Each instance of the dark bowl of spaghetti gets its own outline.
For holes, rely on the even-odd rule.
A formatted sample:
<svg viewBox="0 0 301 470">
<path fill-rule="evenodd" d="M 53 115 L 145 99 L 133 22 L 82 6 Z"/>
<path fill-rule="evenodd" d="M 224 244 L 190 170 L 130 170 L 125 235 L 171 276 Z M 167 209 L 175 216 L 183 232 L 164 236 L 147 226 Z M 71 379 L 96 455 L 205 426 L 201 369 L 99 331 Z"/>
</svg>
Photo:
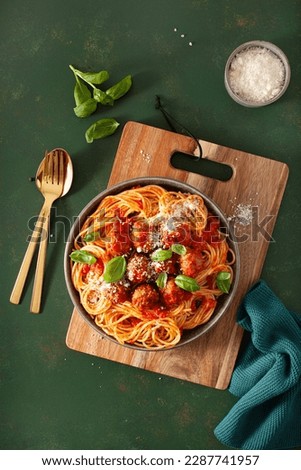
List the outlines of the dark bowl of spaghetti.
<svg viewBox="0 0 301 470">
<path fill-rule="evenodd" d="M 65 277 L 68 291 L 76 310 L 100 335 L 120 345 L 144 351 L 160 351 L 182 346 L 205 334 L 225 314 L 235 294 L 239 280 L 239 250 L 234 235 L 227 219 L 217 205 L 207 196 L 188 184 L 167 178 L 148 177 L 128 180 L 104 190 L 85 206 L 72 227 L 67 241 L 64 258 Z"/>
</svg>

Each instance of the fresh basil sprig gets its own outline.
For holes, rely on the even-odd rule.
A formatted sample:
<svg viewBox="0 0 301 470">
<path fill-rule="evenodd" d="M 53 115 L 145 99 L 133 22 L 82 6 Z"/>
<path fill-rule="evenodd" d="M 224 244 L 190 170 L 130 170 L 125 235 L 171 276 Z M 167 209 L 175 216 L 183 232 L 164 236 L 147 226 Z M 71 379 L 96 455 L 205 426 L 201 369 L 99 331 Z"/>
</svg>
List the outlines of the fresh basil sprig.
<svg viewBox="0 0 301 470">
<path fill-rule="evenodd" d="M 85 73 L 75 69 L 71 64 L 70 67 L 74 74 L 76 82 L 74 90 L 74 96 L 76 107 L 73 109 L 77 117 L 83 118 L 87 117 L 96 111 L 97 107 L 98 101 L 92 94 L 91 91 L 87 85 L 89 85 L 92 87 L 93 91 L 97 89 L 94 84 L 100 84 L 108 78 L 108 73 L 104 71 L 97 73 Z"/>
<path fill-rule="evenodd" d="M 178 275 L 177 277 L 176 275 L 175 281 L 176 285 L 182 289 L 189 292 L 194 292 L 200 290 L 200 287 L 196 280 L 194 278 L 184 275 Z"/>
<path fill-rule="evenodd" d="M 71 257 L 72 261 L 90 265 L 95 263 L 97 260 L 97 258 L 89 253 L 88 251 L 82 250 L 74 250 L 70 255 L 70 259 Z"/>
<path fill-rule="evenodd" d="M 107 94 L 100 90 L 94 85 L 100 85 L 110 77 L 107 71 L 93 72 L 83 72 L 75 68 L 71 65 L 68 65 L 73 72 L 76 80 L 74 91 L 74 95 L 76 106 L 74 109 L 74 111 L 77 117 L 87 117 L 96 111 L 98 102 L 102 104 L 112 104 L 112 99 L 108 96 L 107 102 L 103 96 Z M 89 87 L 91 87 L 93 92 L 93 97 L 91 91 Z"/>
<path fill-rule="evenodd" d="M 114 119 L 112 118 L 105 118 L 96 122 L 90 126 L 87 130 L 85 134 L 85 136 L 87 143 L 91 143 L 96 139 L 101 139 L 113 134 L 116 130 L 120 124 Z"/>
<path fill-rule="evenodd" d="M 216 278 L 216 282 L 219 289 L 220 290 L 225 293 L 229 293 L 230 288 L 231 284 L 231 277 L 230 273 L 225 271 L 220 271 L 222 272 L 219 272 Z"/>
<path fill-rule="evenodd" d="M 106 264 L 104 273 L 103 277 L 105 281 L 109 283 L 116 282 L 122 278 L 126 270 L 126 261 L 124 257 L 125 256 L 118 256 L 113 258 Z"/>
<path fill-rule="evenodd" d="M 84 72 L 70 65 L 69 66 L 75 76 L 76 84 L 75 82 L 74 95 L 75 103 L 74 112 L 77 117 L 84 118 L 89 116 L 97 110 L 98 104 L 105 106 L 113 106 L 114 102 L 126 94 L 132 86 L 132 76 L 128 75 L 114 85 L 106 90 L 99 89 L 99 86 L 109 79 L 109 73 L 105 70 L 98 72 Z M 115 119 L 103 119 L 91 125 L 86 131 L 85 136 L 87 142 L 91 143 L 96 139 L 102 138 L 113 134 L 119 125 Z"/>
<path fill-rule="evenodd" d="M 74 74 L 76 81 L 74 92 L 74 96 L 76 105 L 74 109 L 75 114 L 79 117 L 87 117 L 95 111 L 97 107 L 97 103 L 104 105 L 113 105 L 115 100 L 119 99 L 128 92 L 132 85 L 132 78 L 130 74 L 126 76 L 116 84 L 104 91 L 99 88 L 100 85 L 109 79 L 109 73 L 105 70 L 98 72 L 84 72 L 75 68 L 71 65 L 68 65 Z"/>
</svg>

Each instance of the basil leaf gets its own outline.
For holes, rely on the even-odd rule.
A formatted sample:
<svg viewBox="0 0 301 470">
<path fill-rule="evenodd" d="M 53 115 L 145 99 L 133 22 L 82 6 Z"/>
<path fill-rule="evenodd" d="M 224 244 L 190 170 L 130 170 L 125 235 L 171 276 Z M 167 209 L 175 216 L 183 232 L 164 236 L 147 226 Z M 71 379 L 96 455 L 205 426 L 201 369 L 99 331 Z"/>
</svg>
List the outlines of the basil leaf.
<svg viewBox="0 0 301 470">
<path fill-rule="evenodd" d="M 177 277 L 176 275 L 175 281 L 176 285 L 186 291 L 190 292 L 194 292 L 200 290 L 200 286 L 199 285 L 195 279 L 185 275 L 178 275 Z"/>
<path fill-rule="evenodd" d="M 89 232 L 91 233 L 87 233 L 84 238 L 83 238 L 85 242 L 92 242 L 100 238 L 100 236 L 99 232 Z"/>
<path fill-rule="evenodd" d="M 105 81 L 109 79 L 109 74 L 107 71 L 93 72 L 83 72 L 75 68 L 71 65 L 69 65 L 70 69 L 72 70 L 75 75 L 81 78 L 86 82 L 90 84 L 99 85 L 103 83 Z"/>
<path fill-rule="evenodd" d="M 171 250 L 175 253 L 179 255 L 185 255 L 187 251 L 185 246 L 181 244 L 174 244 L 171 246 Z"/>
<path fill-rule="evenodd" d="M 231 284 L 231 274 L 228 272 L 223 271 L 219 272 L 216 278 L 217 285 L 219 289 L 220 290 L 225 293 L 229 293 L 230 288 Z"/>
<path fill-rule="evenodd" d="M 88 100 L 91 99 L 91 92 L 89 89 L 81 79 L 76 76 L 76 82 L 74 90 L 74 97 L 76 106 L 78 106 Z"/>
<path fill-rule="evenodd" d="M 120 98 L 126 94 L 128 92 L 132 85 L 132 79 L 131 75 L 129 75 L 125 77 L 120 81 L 108 89 L 106 90 L 106 94 L 111 97 L 114 101 Z"/>
<path fill-rule="evenodd" d="M 158 249 L 151 254 L 151 259 L 154 261 L 164 261 L 171 258 L 172 256 L 172 251 L 169 249 L 166 250 L 162 249 Z"/>
<path fill-rule="evenodd" d="M 125 256 L 118 256 L 114 258 L 113 258 L 106 264 L 104 274 L 103 276 L 105 281 L 111 283 L 111 282 L 115 282 L 121 279 L 123 276 L 126 270 L 126 261 L 124 257 Z"/>
<path fill-rule="evenodd" d="M 74 108 L 74 113 L 75 113 L 77 117 L 83 118 L 87 117 L 95 112 L 97 108 L 97 103 L 95 99 L 91 98 L 86 101 L 80 104 Z"/>
<path fill-rule="evenodd" d="M 95 88 L 93 90 L 93 96 L 95 100 L 103 105 L 108 105 L 113 106 L 114 102 L 114 100 L 104 92 L 102 90 Z"/>
<path fill-rule="evenodd" d="M 97 260 L 97 258 L 92 255 L 87 251 L 83 250 L 74 250 L 70 255 L 70 259 L 71 257 L 72 261 L 81 263 L 88 264 L 90 265 L 95 263 Z"/>
<path fill-rule="evenodd" d="M 107 118 L 98 121 L 91 125 L 87 130 L 85 134 L 86 141 L 89 143 L 93 143 L 93 140 L 103 138 L 113 134 L 116 130 L 118 128 L 119 124 L 115 119 Z"/>
<path fill-rule="evenodd" d="M 165 287 L 167 282 L 168 276 L 166 272 L 161 272 L 163 273 L 160 273 L 156 281 L 156 283 L 159 288 L 163 288 Z"/>
</svg>

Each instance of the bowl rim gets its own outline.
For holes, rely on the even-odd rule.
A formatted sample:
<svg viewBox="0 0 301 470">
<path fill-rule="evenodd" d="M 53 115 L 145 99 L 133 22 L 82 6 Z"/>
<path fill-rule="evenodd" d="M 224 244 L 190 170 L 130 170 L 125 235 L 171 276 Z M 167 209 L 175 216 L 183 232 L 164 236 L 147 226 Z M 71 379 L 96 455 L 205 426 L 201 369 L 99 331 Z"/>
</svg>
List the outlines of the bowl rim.
<svg viewBox="0 0 301 470">
<path fill-rule="evenodd" d="M 239 245 L 233 229 L 223 212 L 213 200 L 201 191 L 189 184 L 175 179 L 164 177 L 138 177 L 126 180 L 111 186 L 102 191 L 86 204 L 77 217 L 70 230 L 66 243 L 64 254 L 64 275 L 68 293 L 75 308 L 82 318 L 101 336 L 120 346 L 145 352 L 156 352 L 169 351 L 183 346 L 202 336 L 214 326 L 225 313 L 235 296 L 240 280 L 240 256 Z M 229 294 L 225 297 L 221 295 L 222 301 L 207 323 L 200 325 L 192 330 L 185 330 L 184 334 L 178 344 L 170 348 L 160 349 L 147 349 L 136 345 L 126 344 L 121 344 L 113 337 L 103 331 L 81 305 L 79 295 L 72 282 L 71 275 L 71 265 L 70 254 L 72 251 L 75 238 L 78 233 L 81 226 L 88 216 L 94 212 L 103 198 L 109 195 L 117 194 L 138 184 L 144 186 L 152 184 L 176 190 L 199 195 L 203 198 L 208 209 L 212 210 L 214 214 L 218 216 L 225 226 L 228 236 L 229 243 L 235 254 L 235 258 L 234 281 L 231 286 Z"/>
<path fill-rule="evenodd" d="M 287 57 L 283 50 L 273 43 L 268 41 L 260 40 L 252 40 L 243 43 L 234 49 L 227 59 L 224 72 L 224 84 L 227 91 L 231 98 L 238 103 L 246 107 L 251 107 L 253 108 L 266 106 L 273 103 L 282 97 L 286 91 L 289 85 L 291 76 L 291 70 L 289 62 Z M 285 76 L 283 85 L 281 91 L 274 97 L 266 101 L 262 102 L 248 101 L 244 100 L 240 97 L 232 90 L 228 77 L 231 64 L 236 55 L 241 52 L 252 47 L 259 47 L 268 49 L 274 53 L 280 59 L 283 64 L 285 71 Z"/>
</svg>

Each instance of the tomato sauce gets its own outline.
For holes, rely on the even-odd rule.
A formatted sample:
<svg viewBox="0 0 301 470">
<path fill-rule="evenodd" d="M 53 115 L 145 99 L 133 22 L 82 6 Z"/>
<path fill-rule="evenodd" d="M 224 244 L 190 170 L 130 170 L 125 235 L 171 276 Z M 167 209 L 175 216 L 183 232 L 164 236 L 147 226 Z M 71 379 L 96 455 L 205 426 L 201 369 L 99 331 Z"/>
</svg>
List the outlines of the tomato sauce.
<svg viewBox="0 0 301 470">
<path fill-rule="evenodd" d="M 120 220 L 115 221 L 109 231 L 108 236 L 109 239 L 108 244 L 108 248 L 114 257 L 115 256 L 121 255 L 129 252 L 132 247 L 132 243 L 129 234 L 129 222 L 125 219 L 124 221 Z"/>
<path fill-rule="evenodd" d="M 168 316 L 168 310 L 163 308 L 159 306 L 155 307 L 150 310 L 146 309 L 141 310 L 144 317 L 150 320 L 158 319 L 160 318 L 164 318 Z"/>
</svg>

